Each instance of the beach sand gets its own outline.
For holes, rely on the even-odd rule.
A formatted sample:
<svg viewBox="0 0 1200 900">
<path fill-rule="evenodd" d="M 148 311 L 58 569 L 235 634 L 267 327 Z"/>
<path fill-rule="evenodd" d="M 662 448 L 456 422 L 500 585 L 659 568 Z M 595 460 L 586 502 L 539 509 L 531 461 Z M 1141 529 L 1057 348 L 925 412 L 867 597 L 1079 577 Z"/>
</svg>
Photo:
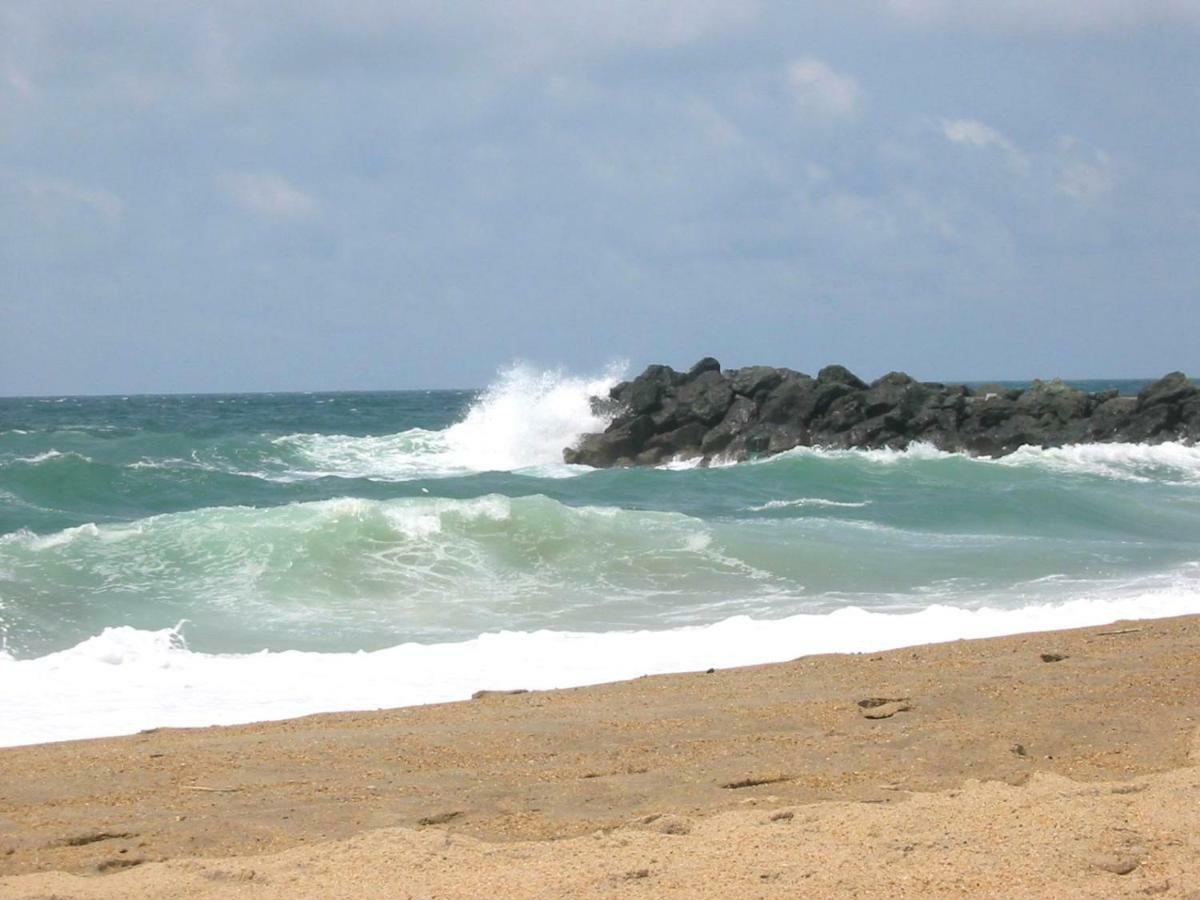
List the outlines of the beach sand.
<svg viewBox="0 0 1200 900">
<path fill-rule="evenodd" d="M 821 656 L 751 668 L 650 677 L 622 683 L 550 692 L 484 695 L 470 702 L 221 728 L 163 730 L 126 737 L 0 750 L 0 897 L 434 897 L 1155 896 L 1200 898 L 1200 616 L 867 653 Z"/>
</svg>

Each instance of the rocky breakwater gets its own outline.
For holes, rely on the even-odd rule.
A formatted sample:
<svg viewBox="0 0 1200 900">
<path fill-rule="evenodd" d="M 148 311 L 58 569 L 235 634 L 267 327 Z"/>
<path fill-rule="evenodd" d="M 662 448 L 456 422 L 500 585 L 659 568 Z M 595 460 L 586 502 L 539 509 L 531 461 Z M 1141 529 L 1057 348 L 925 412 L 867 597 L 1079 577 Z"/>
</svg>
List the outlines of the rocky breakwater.
<svg viewBox="0 0 1200 900">
<path fill-rule="evenodd" d="M 738 460 L 779 453 L 799 446 L 835 448 L 903 448 L 920 441 L 944 450 L 991 456 L 1004 455 L 1026 445 L 1046 447 L 1088 442 L 1194 442 L 1200 439 L 1200 389 L 1182 373 L 1173 373 L 1148 385 L 1136 397 L 1119 395 L 1116 389 L 1090 394 L 1056 380 L 1018 389 L 995 385 L 971 389 L 964 385 L 921 382 L 901 372 L 890 373 L 868 384 L 840 365 L 826 366 L 815 377 L 789 369 L 758 366 L 724 371 L 716 360 L 707 357 L 685 372 L 654 364 L 635 379 L 614 386 L 607 397 L 592 401 L 613 417 L 605 432 L 584 435 L 575 446 L 564 449 L 564 461 L 598 467 L 652 465 L 673 459 Z"/>
</svg>

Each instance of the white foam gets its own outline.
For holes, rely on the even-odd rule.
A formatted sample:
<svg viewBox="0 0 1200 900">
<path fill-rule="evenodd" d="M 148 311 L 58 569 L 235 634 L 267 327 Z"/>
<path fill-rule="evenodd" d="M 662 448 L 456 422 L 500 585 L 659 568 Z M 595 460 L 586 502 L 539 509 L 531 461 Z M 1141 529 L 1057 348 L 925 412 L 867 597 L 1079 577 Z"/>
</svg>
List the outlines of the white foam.
<svg viewBox="0 0 1200 900">
<path fill-rule="evenodd" d="M 841 449 L 801 446 L 772 456 L 759 458 L 753 461 L 758 464 L 769 464 L 783 460 L 810 457 L 837 459 L 861 460 L 884 465 L 892 465 L 917 460 L 954 459 L 962 455 L 941 450 L 928 443 L 914 442 L 904 449 L 900 450 L 884 448 L 864 450 L 860 449 Z"/>
<path fill-rule="evenodd" d="M 16 661 L 0 652 L 0 684 L 4 684 L 4 716 L 0 717 L 0 746 L 130 733 L 150 727 L 226 724 L 284 718 L 324 711 L 373 709 L 466 699 L 478 689 L 549 689 L 628 679 L 647 674 L 784 661 L 801 655 L 829 652 L 871 652 L 923 643 L 1103 624 L 1120 619 L 1150 618 L 1200 613 L 1200 591 L 1182 581 L 1169 588 L 1007 610 L 990 608 L 971 610 L 938 604 L 910 614 L 890 614 L 849 607 L 824 615 L 798 615 L 776 621 L 738 616 L 707 626 L 660 631 L 585 633 L 551 631 L 490 633 L 466 642 L 428 645 L 406 644 L 375 652 L 321 654 L 297 651 L 243 655 L 211 655 L 189 651 L 175 629 L 150 632 L 113 627 L 73 648 L 34 660 Z"/>
<path fill-rule="evenodd" d="M 1013 467 L 1034 467 L 1066 474 L 1097 475 L 1110 478 L 1147 483 L 1154 482 L 1182 485 L 1200 484 L 1200 446 L 1176 442 L 1156 444 L 1124 443 L 1084 443 L 1051 448 L 1024 446 L 1012 453 L 998 458 L 978 457 L 941 450 L 927 443 L 917 442 L 902 450 L 882 449 L 839 449 L 800 447 L 772 456 L 754 460 L 759 464 L 770 464 L 785 460 L 809 457 L 828 459 L 858 460 L 888 466 L 917 461 L 964 459 L 983 465 L 997 465 Z"/>
<path fill-rule="evenodd" d="M 1130 443 L 1096 443 L 1071 445 L 1055 448 L 1022 447 L 1012 454 L 989 462 L 1012 466 L 1033 466 L 1064 473 L 1097 475 L 1123 480 L 1183 484 L 1200 484 L 1200 447 L 1175 442 L 1153 445 Z"/>
<path fill-rule="evenodd" d="M 92 462 L 91 458 L 73 451 L 63 452 L 55 449 L 51 449 L 30 457 L 17 457 L 12 461 L 28 464 L 35 465 L 57 459 L 63 459 L 70 458 L 79 460 L 85 462 Z"/>
<path fill-rule="evenodd" d="M 870 505 L 870 501 L 840 501 L 822 498 L 810 498 L 806 497 L 789 500 L 773 500 L 763 504 L 745 508 L 745 511 L 758 512 L 787 508 L 817 507 L 826 508 L 862 508 Z"/>
<path fill-rule="evenodd" d="M 287 474 L 285 478 L 341 477 L 404 480 L 491 471 L 519 471 L 542 477 L 564 477 L 579 473 L 584 468 L 562 464 L 562 449 L 574 443 L 580 435 L 605 429 L 608 420 L 591 409 L 591 397 L 604 395 L 619 378 L 624 365 L 613 365 L 600 376 L 590 378 L 570 376 L 558 371 L 537 371 L 520 363 L 502 372 L 497 382 L 487 389 L 471 407 L 463 420 L 440 432 L 414 428 L 394 435 L 368 436 L 297 434 L 276 439 L 276 443 L 296 449 L 306 465 Z"/>
</svg>

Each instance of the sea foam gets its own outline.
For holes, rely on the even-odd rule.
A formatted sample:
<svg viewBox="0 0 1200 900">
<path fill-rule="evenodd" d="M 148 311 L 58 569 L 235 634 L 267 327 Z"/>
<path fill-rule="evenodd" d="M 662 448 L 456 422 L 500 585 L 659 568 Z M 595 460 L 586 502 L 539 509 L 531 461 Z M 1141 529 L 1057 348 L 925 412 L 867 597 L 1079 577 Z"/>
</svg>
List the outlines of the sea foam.
<svg viewBox="0 0 1200 900">
<path fill-rule="evenodd" d="M 1160 617 L 1200 613 L 1200 593 L 1191 585 L 1006 610 L 990 608 L 971 610 L 936 604 L 913 614 L 886 614 L 850 607 L 827 614 L 768 620 L 737 616 L 712 625 L 668 630 L 595 633 L 551 631 L 487 633 L 468 641 L 438 644 L 405 644 L 374 652 L 340 653 L 283 652 L 236 655 L 203 654 L 189 650 L 178 628 L 146 632 L 123 626 L 108 629 L 70 649 L 33 660 L 17 661 L 0 653 L 0 683 L 5 684 L 5 715 L 0 718 L 0 745 L 15 745 L 132 733 L 145 728 L 199 726 L 270 720 L 328 711 L 377 709 L 462 700 L 481 689 L 552 689 L 628 679 L 643 675 L 784 661 L 808 654 L 832 652 L 873 652 L 916 644 L 1103 624 L 1122 619 Z"/>
<path fill-rule="evenodd" d="M 476 472 L 529 470 L 540 477 L 565 476 L 580 469 L 563 465 L 562 450 L 584 434 L 604 430 L 609 420 L 592 408 L 591 397 L 604 396 L 620 377 L 625 364 L 615 364 L 598 377 L 569 376 L 559 371 L 539 371 L 523 364 L 502 371 L 498 380 L 481 394 L 461 421 L 443 430 L 411 429 L 391 435 L 363 436 L 317 434 L 293 434 L 276 439 L 275 443 L 298 454 L 298 464 L 286 477 L 306 478 L 331 476 L 396 481 L 468 474 Z"/>
</svg>

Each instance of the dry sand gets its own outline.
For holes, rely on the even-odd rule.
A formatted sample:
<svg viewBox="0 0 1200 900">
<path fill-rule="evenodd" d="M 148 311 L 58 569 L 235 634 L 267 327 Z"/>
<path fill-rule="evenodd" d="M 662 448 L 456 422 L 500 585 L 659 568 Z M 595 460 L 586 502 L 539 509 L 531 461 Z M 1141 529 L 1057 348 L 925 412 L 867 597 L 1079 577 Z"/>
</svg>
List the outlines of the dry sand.
<svg viewBox="0 0 1200 900">
<path fill-rule="evenodd" d="M 248 726 L 179 730 L 0 751 L 0 897 L 429 897 L 1160 896 L 1200 898 L 1200 616 L 931 646 L 874 654 L 810 657 L 779 665 L 659 677 L 573 690 L 482 697 L 470 702 L 373 713 L 339 714 Z"/>
</svg>

